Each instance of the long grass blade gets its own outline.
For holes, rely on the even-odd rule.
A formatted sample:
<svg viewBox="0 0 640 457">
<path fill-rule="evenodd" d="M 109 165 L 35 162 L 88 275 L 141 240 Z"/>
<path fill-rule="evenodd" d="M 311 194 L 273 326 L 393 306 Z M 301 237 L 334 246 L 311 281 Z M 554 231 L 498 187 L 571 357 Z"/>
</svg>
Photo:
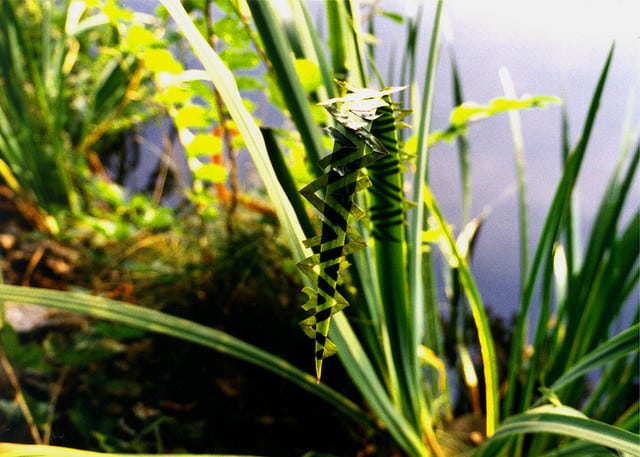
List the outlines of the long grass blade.
<svg viewBox="0 0 640 457">
<path fill-rule="evenodd" d="M 571 364 L 608 336 L 607 331 L 614 318 L 618 315 L 625 299 L 619 294 L 625 290 L 623 286 L 637 263 L 639 244 L 637 233 L 640 215 L 636 212 L 619 239 L 615 240 L 617 229 L 626 198 L 629 194 L 640 159 L 640 143 L 636 148 L 625 176 L 619 179 L 616 172 L 610 181 L 595 219 L 597 223 L 593 228 L 583 267 L 579 274 L 570 286 L 574 295 L 568 305 L 568 319 L 565 338 L 568 343 L 555 362 L 555 369 L 560 370 L 564 366 Z"/>
<path fill-rule="evenodd" d="M 0 455 L 7 457 L 101 457 L 105 456 L 120 457 L 130 456 L 133 454 L 111 453 L 107 453 L 95 452 L 56 446 L 19 444 L 11 443 L 0 443 Z M 194 454 L 134 454 L 138 457 L 194 457 Z M 258 457 L 246 455 L 244 456 L 239 455 L 219 454 L 197 454 L 198 457 Z"/>
<path fill-rule="evenodd" d="M 561 435 L 607 447 L 636 456 L 640 455 L 640 436 L 613 426 L 584 417 L 578 411 L 565 407 L 555 407 L 543 406 L 508 419 L 501 424 L 493 438 L 486 443 L 478 453 L 478 457 L 497 455 L 503 445 L 503 439 L 511 436 L 532 433 L 545 433 Z"/>
<path fill-rule="evenodd" d="M 283 359 L 223 332 L 191 321 L 166 314 L 159 311 L 82 293 L 22 287 L 7 285 L 0 285 L 0 300 L 33 304 L 82 314 L 98 319 L 103 319 L 192 342 L 246 361 L 266 369 L 294 383 L 305 390 L 330 402 L 345 414 L 362 423 L 371 423 L 363 411 L 351 401 L 326 385 L 318 385 L 314 377 L 302 371 Z"/>
<path fill-rule="evenodd" d="M 411 314 L 417 323 L 413 337 L 414 348 L 424 342 L 428 347 L 434 348 L 439 355 L 438 329 L 432 327 L 437 325 L 440 319 L 437 304 L 429 294 L 429 300 L 425 300 L 425 291 L 433 290 L 430 283 L 434 280 L 430 275 L 433 270 L 430 256 L 423 253 L 422 240 L 422 234 L 426 224 L 424 185 L 427 181 L 428 171 L 428 140 L 432 113 L 436 72 L 439 50 L 439 32 L 443 5 L 443 1 L 439 0 L 437 4 L 434 18 L 424 83 L 421 106 L 417 114 L 419 121 L 417 133 L 418 140 L 417 149 L 416 170 L 414 175 L 412 200 L 417 205 L 411 216 L 408 240 L 409 241 L 408 264 L 410 291 Z"/>
<path fill-rule="evenodd" d="M 456 144 L 458 152 L 458 160 L 460 171 L 460 175 L 462 195 L 462 224 L 464 225 L 470 221 L 471 215 L 471 183 L 470 160 L 470 150 L 468 138 L 464 133 L 456 138 Z M 450 55 L 452 79 L 452 88 L 453 102 L 454 106 L 459 106 L 463 104 L 464 99 L 461 80 L 457 64 L 453 50 L 450 48 Z"/>
<path fill-rule="evenodd" d="M 347 81 L 349 73 L 347 62 L 346 37 L 348 36 L 347 27 L 344 11 L 344 6 L 341 0 L 330 0 L 326 2 L 328 38 L 329 49 L 331 56 L 331 62 L 334 78 L 343 81 Z"/>
<path fill-rule="evenodd" d="M 612 457 L 612 451 L 605 447 L 597 445 L 593 443 L 585 442 L 575 442 L 563 447 L 560 449 L 555 449 L 540 456 L 541 457 Z"/>
<path fill-rule="evenodd" d="M 528 250 L 529 245 L 526 194 L 525 158 L 524 153 L 524 142 L 519 111 L 513 110 L 508 112 L 514 147 L 514 155 L 516 167 L 517 182 L 518 204 L 519 237 L 520 249 L 520 292 L 524 287 L 524 281 L 527 276 L 527 270 L 529 261 Z M 506 97 L 516 99 L 516 94 L 513 82 L 507 69 L 504 67 L 500 69 L 500 77 L 504 92 Z"/>
<path fill-rule="evenodd" d="M 283 190 L 287 196 L 304 231 L 306 237 L 310 237 L 315 234 L 315 230 L 310 221 L 303 202 L 295 182 L 285 161 L 283 153 L 278 144 L 275 133 L 272 129 L 262 128 L 261 130 L 269 157 L 278 181 L 281 185 Z"/>
<path fill-rule="evenodd" d="M 406 252 L 406 203 L 404 197 L 404 190 L 400 146 L 398 136 L 401 124 L 396 120 L 390 97 L 385 98 L 389 105 L 378 108 L 378 118 L 373 121 L 370 132 L 378 138 L 387 151 L 387 155 L 368 167 L 369 175 L 372 185 L 368 188 L 370 197 L 369 216 L 371 223 L 371 235 L 370 242 L 374 255 L 375 268 L 379 273 L 378 285 L 381 297 L 383 324 L 383 338 L 388 337 L 388 341 L 382 340 L 385 347 L 386 363 L 389 371 L 391 388 L 404 393 L 398 397 L 400 408 L 414 424 L 416 429 L 420 429 L 421 414 L 420 409 L 422 390 L 419 383 L 422 377 L 418 363 L 414 334 L 417 323 L 412 316 L 407 287 Z"/>
<path fill-rule="evenodd" d="M 598 373 L 598 381 L 582 404 L 581 410 L 588 416 L 601 421 L 617 425 L 628 430 L 636 430 L 633 425 L 628 426 L 628 417 L 633 417 L 624 412 L 638 407 L 637 399 L 630 407 L 628 403 L 638 396 L 634 378 L 635 380 L 640 369 L 640 358 L 636 350 L 636 354 L 631 354 L 627 357 L 620 358 L 603 368 L 601 373 Z M 640 310 L 638 310 L 633 321 L 636 326 L 640 320 L 638 316 Z"/>
<path fill-rule="evenodd" d="M 323 43 L 313 22 L 306 6 L 304 0 L 290 0 L 290 4 L 292 15 L 292 29 L 288 36 L 290 41 L 297 40 L 305 58 L 317 63 L 323 82 L 324 86 L 319 89 L 318 94 L 319 100 L 323 100 L 336 97 L 335 86 L 332 72 L 323 47 Z"/>
<path fill-rule="evenodd" d="M 561 377 L 555 380 L 549 389 L 553 391 L 557 391 L 575 379 L 580 377 L 606 364 L 639 350 L 638 345 L 638 336 L 640 329 L 640 325 L 636 324 L 600 346 L 591 352 L 563 374 Z"/>
<path fill-rule="evenodd" d="M 584 157 L 591 132 L 594 124 L 613 54 L 612 46 L 606 61 L 593 96 L 580 141 L 567 160 L 561 180 L 556 191 L 537 246 L 525 285 L 519 311 L 514 330 L 512 348 L 510 357 L 507 383 L 508 389 L 503 405 L 503 413 L 505 417 L 511 415 L 514 410 L 515 397 L 517 390 L 517 376 L 522 367 L 522 351 L 526 337 L 526 325 L 540 270 L 545 261 L 553 262 L 553 245 L 558 236 L 560 225 L 570 201 L 572 192 Z M 529 390 L 522 395 L 519 404 L 515 410 L 520 411 L 525 410 L 533 392 Z"/>
<path fill-rule="evenodd" d="M 389 432 L 406 453 L 410 456 L 425 456 L 429 455 L 424 443 L 390 400 L 388 394 L 367 357 L 363 357 L 365 352 L 353 331 L 344 313 L 334 315 L 334 322 L 330 332 L 331 337 L 340 350 L 338 354 L 350 376 L 375 414 L 389 430 Z"/>
</svg>

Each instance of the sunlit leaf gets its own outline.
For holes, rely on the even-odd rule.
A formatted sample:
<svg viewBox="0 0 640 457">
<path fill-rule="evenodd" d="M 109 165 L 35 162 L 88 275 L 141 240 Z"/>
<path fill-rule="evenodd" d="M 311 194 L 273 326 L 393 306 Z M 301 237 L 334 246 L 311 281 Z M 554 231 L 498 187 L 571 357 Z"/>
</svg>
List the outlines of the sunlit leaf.
<svg viewBox="0 0 640 457">
<path fill-rule="evenodd" d="M 142 215 L 136 218 L 136 222 L 141 226 L 156 230 L 161 230 L 170 228 L 176 222 L 172 208 L 156 207 L 150 205 L 143 211 Z"/>
<path fill-rule="evenodd" d="M 125 37 L 125 48 L 133 52 L 137 52 L 145 49 L 157 43 L 159 39 L 152 32 L 140 24 L 133 23 L 129 28 Z"/>
<path fill-rule="evenodd" d="M 213 183 L 221 183 L 225 181 L 227 177 L 227 172 L 225 168 L 221 165 L 211 163 L 207 163 L 200 166 L 193 170 L 192 170 L 194 178 L 197 179 L 207 181 Z"/>
<path fill-rule="evenodd" d="M 215 106 L 216 100 L 211 87 L 210 83 L 205 80 L 195 77 L 187 82 L 187 86 L 194 96 L 202 98 L 207 105 L 211 106 Z"/>
<path fill-rule="evenodd" d="M 492 100 L 487 105 L 481 105 L 471 102 L 467 102 L 455 108 L 451 114 L 450 121 L 452 125 L 459 126 L 470 122 L 488 118 L 493 115 L 511 110 L 519 110 L 539 107 L 543 107 L 550 103 L 558 104 L 562 103 L 558 97 L 542 96 L 525 96 L 520 99 L 510 99 L 503 97 L 499 97 Z"/>
<path fill-rule="evenodd" d="M 183 72 L 184 68 L 180 62 L 176 60 L 172 53 L 169 50 L 160 48 L 146 48 L 143 53 L 143 57 L 146 68 L 153 73 L 168 72 L 166 73 L 177 74 Z"/>
<path fill-rule="evenodd" d="M 385 10 L 380 12 L 380 14 L 384 17 L 389 19 L 398 24 L 402 24 L 404 22 L 404 18 L 401 14 L 391 11 Z"/>
<path fill-rule="evenodd" d="M 310 60 L 306 59 L 297 59 L 294 61 L 294 65 L 302 84 L 303 88 L 306 93 L 310 93 L 316 91 L 323 83 L 318 65 Z"/>
<path fill-rule="evenodd" d="M 197 157 L 205 155 L 215 155 L 221 153 L 223 145 L 221 137 L 219 136 L 207 133 L 196 134 L 190 143 L 185 147 L 185 151 L 188 157 Z"/>
<path fill-rule="evenodd" d="M 185 103 L 191 99 L 192 95 L 189 91 L 182 87 L 180 87 L 175 85 L 165 86 L 164 90 L 161 88 L 158 92 L 155 97 L 158 102 L 168 107 Z"/>
<path fill-rule="evenodd" d="M 187 128 L 199 128 L 208 127 L 211 123 L 210 117 L 208 109 L 199 105 L 191 104 L 182 107 L 178 109 L 173 117 L 173 119 L 178 129 Z"/>
<path fill-rule="evenodd" d="M 127 21 L 131 21 L 133 18 L 133 13 L 131 10 L 118 6 L 115 0 L 107 0 L 102 10 L 105 15 L 114 23 L 116 23 L 121 20 Z"/>
<path fill-rule="evenodd" d="M 126 197 L 126 190 L 121 186 L 116 183 L 110 182 L 100 179 L 95 179 L 92 183 L 96 193 L 103 200 L 114 207 L 118 207 L 124 204 Z"/>
<path fill-rule="evenodd" d="M 454 108 L 450 116 L 450 125 L 444 130 L 436 131 L 430 134 L 428 141 L 430 145 L 443 141 L 449 142 L 458 136 L 465 133 L 469 123 L 486 119 L 497 114 L 513 110 L 519 110 L 545 107 L 549 104 L 559 104 L 562 102 L 557 97 L 547 96 L 524 96 L 519 99 L 514 99 L 502 97 L 495 98 L 485 105 L 481 105 L 473 102 L 466 102 Z"/>
</svg>

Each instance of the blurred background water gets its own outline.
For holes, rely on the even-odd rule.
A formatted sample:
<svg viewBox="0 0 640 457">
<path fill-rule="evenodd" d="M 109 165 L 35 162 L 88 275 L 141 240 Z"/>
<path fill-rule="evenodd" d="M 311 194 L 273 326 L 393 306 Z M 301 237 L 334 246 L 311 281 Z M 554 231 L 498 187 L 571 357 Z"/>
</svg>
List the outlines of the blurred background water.
<svg viewBox="0 0 640 457">
<path fill-rule="evenodd" d="M 640 64 L 640 29 L 633 18 L 640 15 L 640 2 L 614 1 L 606 4 L 589 1 L 490 1 L 452 0 L 444 3 L 452 37 L 450 44 L 454 50 L 462 81 L 465 100 L 483 103 L 503 93 L 498 72 L 503 65 L 509 70 L 518 94 L 555 95 L 563 98 L 568 114 L 572 147 L 576 144 L 601 70 L 610 47 L 615 40 L 614 58 L 598 116 L 578 183 L 580 214 L 584 237 L 594 221 L 597 206 L 620 153 L 626 120 L 629 116 L 636 136 L 639 128 Z M 508 118 L 504 115 L 480 123 L 470 129 L 473 213 L 477 214 L 486 204 L 493 208 L 480 236 L 473 264 L 479 286 L 486 303 L 506 315 L 516 311 L 519 301 L 518 231 L 515 186 L 516 179 L 513 149 Z M 525 153 L 531 251 L 535 245 L 560 175 L 561 157 L 561 107 L 553 107 L 521 113 Z M 433 149 L 431 175 L 434 191 L 452 220 L 460 213 L 459 198 L 452 190 L 459 179 L 450 162 L 456 157 L 453 149 L 439 146 Z M 441 53 L 434 127 L 441 128 L 446 125 L 447 107 L 451 105 L 448 52 Z M 640 197 L 640 187 L 636 184 L 628 202 L 629 210 L 637 208 Z"/>
</svg>

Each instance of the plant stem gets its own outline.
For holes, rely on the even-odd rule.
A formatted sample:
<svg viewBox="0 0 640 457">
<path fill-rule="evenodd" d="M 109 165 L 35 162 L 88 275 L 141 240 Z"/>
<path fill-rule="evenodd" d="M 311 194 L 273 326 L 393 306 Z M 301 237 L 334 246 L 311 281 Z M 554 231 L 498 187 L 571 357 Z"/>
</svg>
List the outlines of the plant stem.
<svg viewBox="0 0 640 457">
<path fill-rule="evenodd" d="M 0 347 L 0 363 L 7 377 L 15 392 L 14 402 L 16 402 L 22 413 L 28 426 L 30 432 L 35 444 L 43 444 L 43 440 L 34 420 L 28 405 L 22 391 L 20 383 L 16 374 L 2 347 Z"/>
</svg>

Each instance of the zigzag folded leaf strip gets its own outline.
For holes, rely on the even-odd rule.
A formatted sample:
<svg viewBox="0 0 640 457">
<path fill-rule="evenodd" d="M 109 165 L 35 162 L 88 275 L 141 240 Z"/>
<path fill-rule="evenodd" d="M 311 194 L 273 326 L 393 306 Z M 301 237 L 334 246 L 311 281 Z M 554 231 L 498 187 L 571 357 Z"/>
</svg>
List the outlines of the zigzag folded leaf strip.
<svg viewBox="0 0 640 457">
<path fill-rule="evenodd" d="M 315 340 L 315 365 L 318 382 L 320 381 L 323 359 L 335 353 L 337 348 L 328 338 L 331 317 L 349 305 L 337 288 L 341 281 L 341 274 L 348 265 L 345 257 L 365 246 L 364 239 L 351 224 L 364 216 L 364 212 L 354 201 L 355 194 L 369 186 L 370 180 L 360 171 L 388 154 L 385 147 L 369 130 L 371 122 L 378 117 L 377 110 L 389 103 L 382 98 L 400 89 L 394 88 L 378 91 L 345 87 L 351 92 L 344 97 L 327 101 L 323 104 L 339 123 L 338 128 L 330 128 L 329 132 L 335 140 L 333 153 L 321 160 L 319 164 L 326 172 L 300 191 L 303 196 L 318 210 L 322 217 L 321 231 L 320 235 L 307 239 L 304 245 L 314 251 L 312 255 L 298 264 L 299 269 L 314 283 L 315 288 L 307 287 L 303 290 L 309 297 L 302 309 L 311 312 L 310 316 L 301 322 L 304 333 Z M 323 197 L 317 194 L 323 191 Z"/>
</svg>

